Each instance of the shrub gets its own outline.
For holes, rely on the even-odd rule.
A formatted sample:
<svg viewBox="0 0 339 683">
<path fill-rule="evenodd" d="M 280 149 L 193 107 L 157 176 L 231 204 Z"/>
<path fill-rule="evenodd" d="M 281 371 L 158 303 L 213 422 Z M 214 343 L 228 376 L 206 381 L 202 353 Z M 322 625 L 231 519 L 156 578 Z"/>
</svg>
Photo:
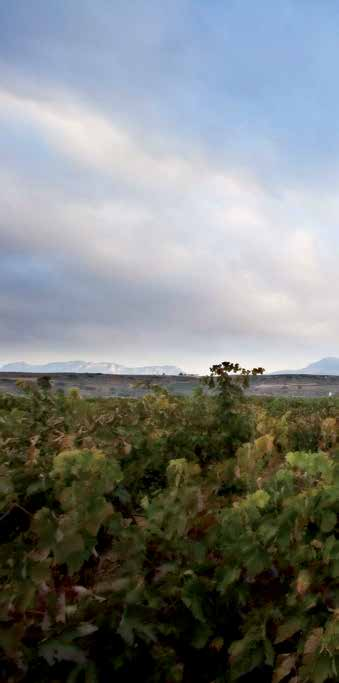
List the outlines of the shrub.
<svg viewBox="0 0 339 683">
<path fill-rule="evenodd" d="M 211 367 L 211 375 L 192 397 L 177 397 L 157 388 L 140 399 L 85 400 L 73 392 L 67 396 L 53 391 L 48 383 L 24 387 L 24 396 L 0 397 L 0 581 L 3 589 L 0 600 L 0 680 L 29 683 L 53 681 L 83 682 L 130 681 L 208 683 L 260 681 L 314 683 L 338 680 L 339 659 L 339 589 L 339 465 L 337 461 L 337 418 L 334 405 L 262 401 L 245 398 L 242 387 L 251 374 L 235 365 L 225 363 Z"/>
</svg>

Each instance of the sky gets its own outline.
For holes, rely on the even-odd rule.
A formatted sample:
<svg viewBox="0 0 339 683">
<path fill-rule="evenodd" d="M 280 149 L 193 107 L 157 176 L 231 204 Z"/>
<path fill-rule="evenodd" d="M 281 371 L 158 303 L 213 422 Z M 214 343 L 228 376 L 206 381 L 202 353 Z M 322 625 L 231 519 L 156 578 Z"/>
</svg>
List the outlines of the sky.
<svg viewBox="0 0 339 683">
<path fill-rule="evenodd" d="M 334 0 L 285 0 L 279 4 L 266 0 L 94 0 L 1 0 L 0 13 L 0 363 L 21 360 L 32 362 L 78 359 L 111 361 L 127 365 L 175 364 L 187 371 L 206 372 L 211 364 L 227 360 L 271 370 L 301 367 L 324 356 L 339 355 L 338 275 L 339 235 L 339 101 L 338 79 L 339 47 L 339 3 Z"/>
</svg>

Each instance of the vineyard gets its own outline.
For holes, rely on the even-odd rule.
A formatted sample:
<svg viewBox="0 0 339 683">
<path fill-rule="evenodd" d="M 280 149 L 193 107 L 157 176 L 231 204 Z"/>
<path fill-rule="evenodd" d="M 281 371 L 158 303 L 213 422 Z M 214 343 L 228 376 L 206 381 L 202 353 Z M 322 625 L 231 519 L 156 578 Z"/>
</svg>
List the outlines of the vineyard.
<svg viewBox="0 0 339 683">
<path fill-rule="evenodd" d="M 153 683 L 220 683 L 225 682 L 320 683 L 339 680 L 339 401 L 334 398 L 314 399 L 252 398 L 242 393 L 251 373 L 227 362 L 212 367 L 210 377 L 190 396 L 176 396 L 157 386 L 141 398 L 83 399 L 77 391 L 53 392 L 48 378 L 22 384 L 24 395 L 0 395 L 0 681 L 12 683 L 124 683 L 131 680 Z"/>
</svg>

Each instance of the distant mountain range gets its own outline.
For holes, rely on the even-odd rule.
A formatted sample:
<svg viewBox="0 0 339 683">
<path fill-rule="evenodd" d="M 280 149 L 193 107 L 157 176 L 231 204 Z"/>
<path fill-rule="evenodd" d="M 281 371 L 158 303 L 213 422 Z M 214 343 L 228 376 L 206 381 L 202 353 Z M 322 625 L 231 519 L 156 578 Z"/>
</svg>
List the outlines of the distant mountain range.
<svg viewBox="0 0 339 683">
<path fill-rule="evenodd" d="M 43 364 L 30 364 L 23 361 L 5 364 L 0 364 L 0 372 L 10 372 L 43 373 L 47 374 L 52 373 L 95 373 L 110 374 L 133 375 L 178 375 L 183 371 L 179 368 L 171 365 L 157 366 L 129 367 L 110 362 L 89 362 L 78 360 L 75 361 L 59 362 L 54 362 Z"/>
<path fill-rule="evenodd" d="M 327 357 L 320 360 L 310 364 L 304 368 L 296 370 L 288 370 L 278 371 L 271 373 L 275 375 L 292 374 L 322 375 L 339 375 L 339 358 L 335 357 Z"/>
</svg>

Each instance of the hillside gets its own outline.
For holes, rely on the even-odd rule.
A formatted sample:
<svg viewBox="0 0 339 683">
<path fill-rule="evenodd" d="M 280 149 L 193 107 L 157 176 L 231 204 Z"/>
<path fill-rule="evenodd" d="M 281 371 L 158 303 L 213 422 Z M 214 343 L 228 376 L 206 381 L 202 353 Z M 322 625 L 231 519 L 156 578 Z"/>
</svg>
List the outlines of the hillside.
<svg viewBox="0 0 339 683">
<path fill-rule="evenodd" d="M 277 374 L 282 375 L 291 374 L 298 375 L 302 374 L 317 375 L 339 375 L 339 358 L 335 357 L 326 357 L 310 364 L 304 368 L 296 370 L 286 370 L 273 372 L 272 374 L 277 375 Z"/>
</svg>

